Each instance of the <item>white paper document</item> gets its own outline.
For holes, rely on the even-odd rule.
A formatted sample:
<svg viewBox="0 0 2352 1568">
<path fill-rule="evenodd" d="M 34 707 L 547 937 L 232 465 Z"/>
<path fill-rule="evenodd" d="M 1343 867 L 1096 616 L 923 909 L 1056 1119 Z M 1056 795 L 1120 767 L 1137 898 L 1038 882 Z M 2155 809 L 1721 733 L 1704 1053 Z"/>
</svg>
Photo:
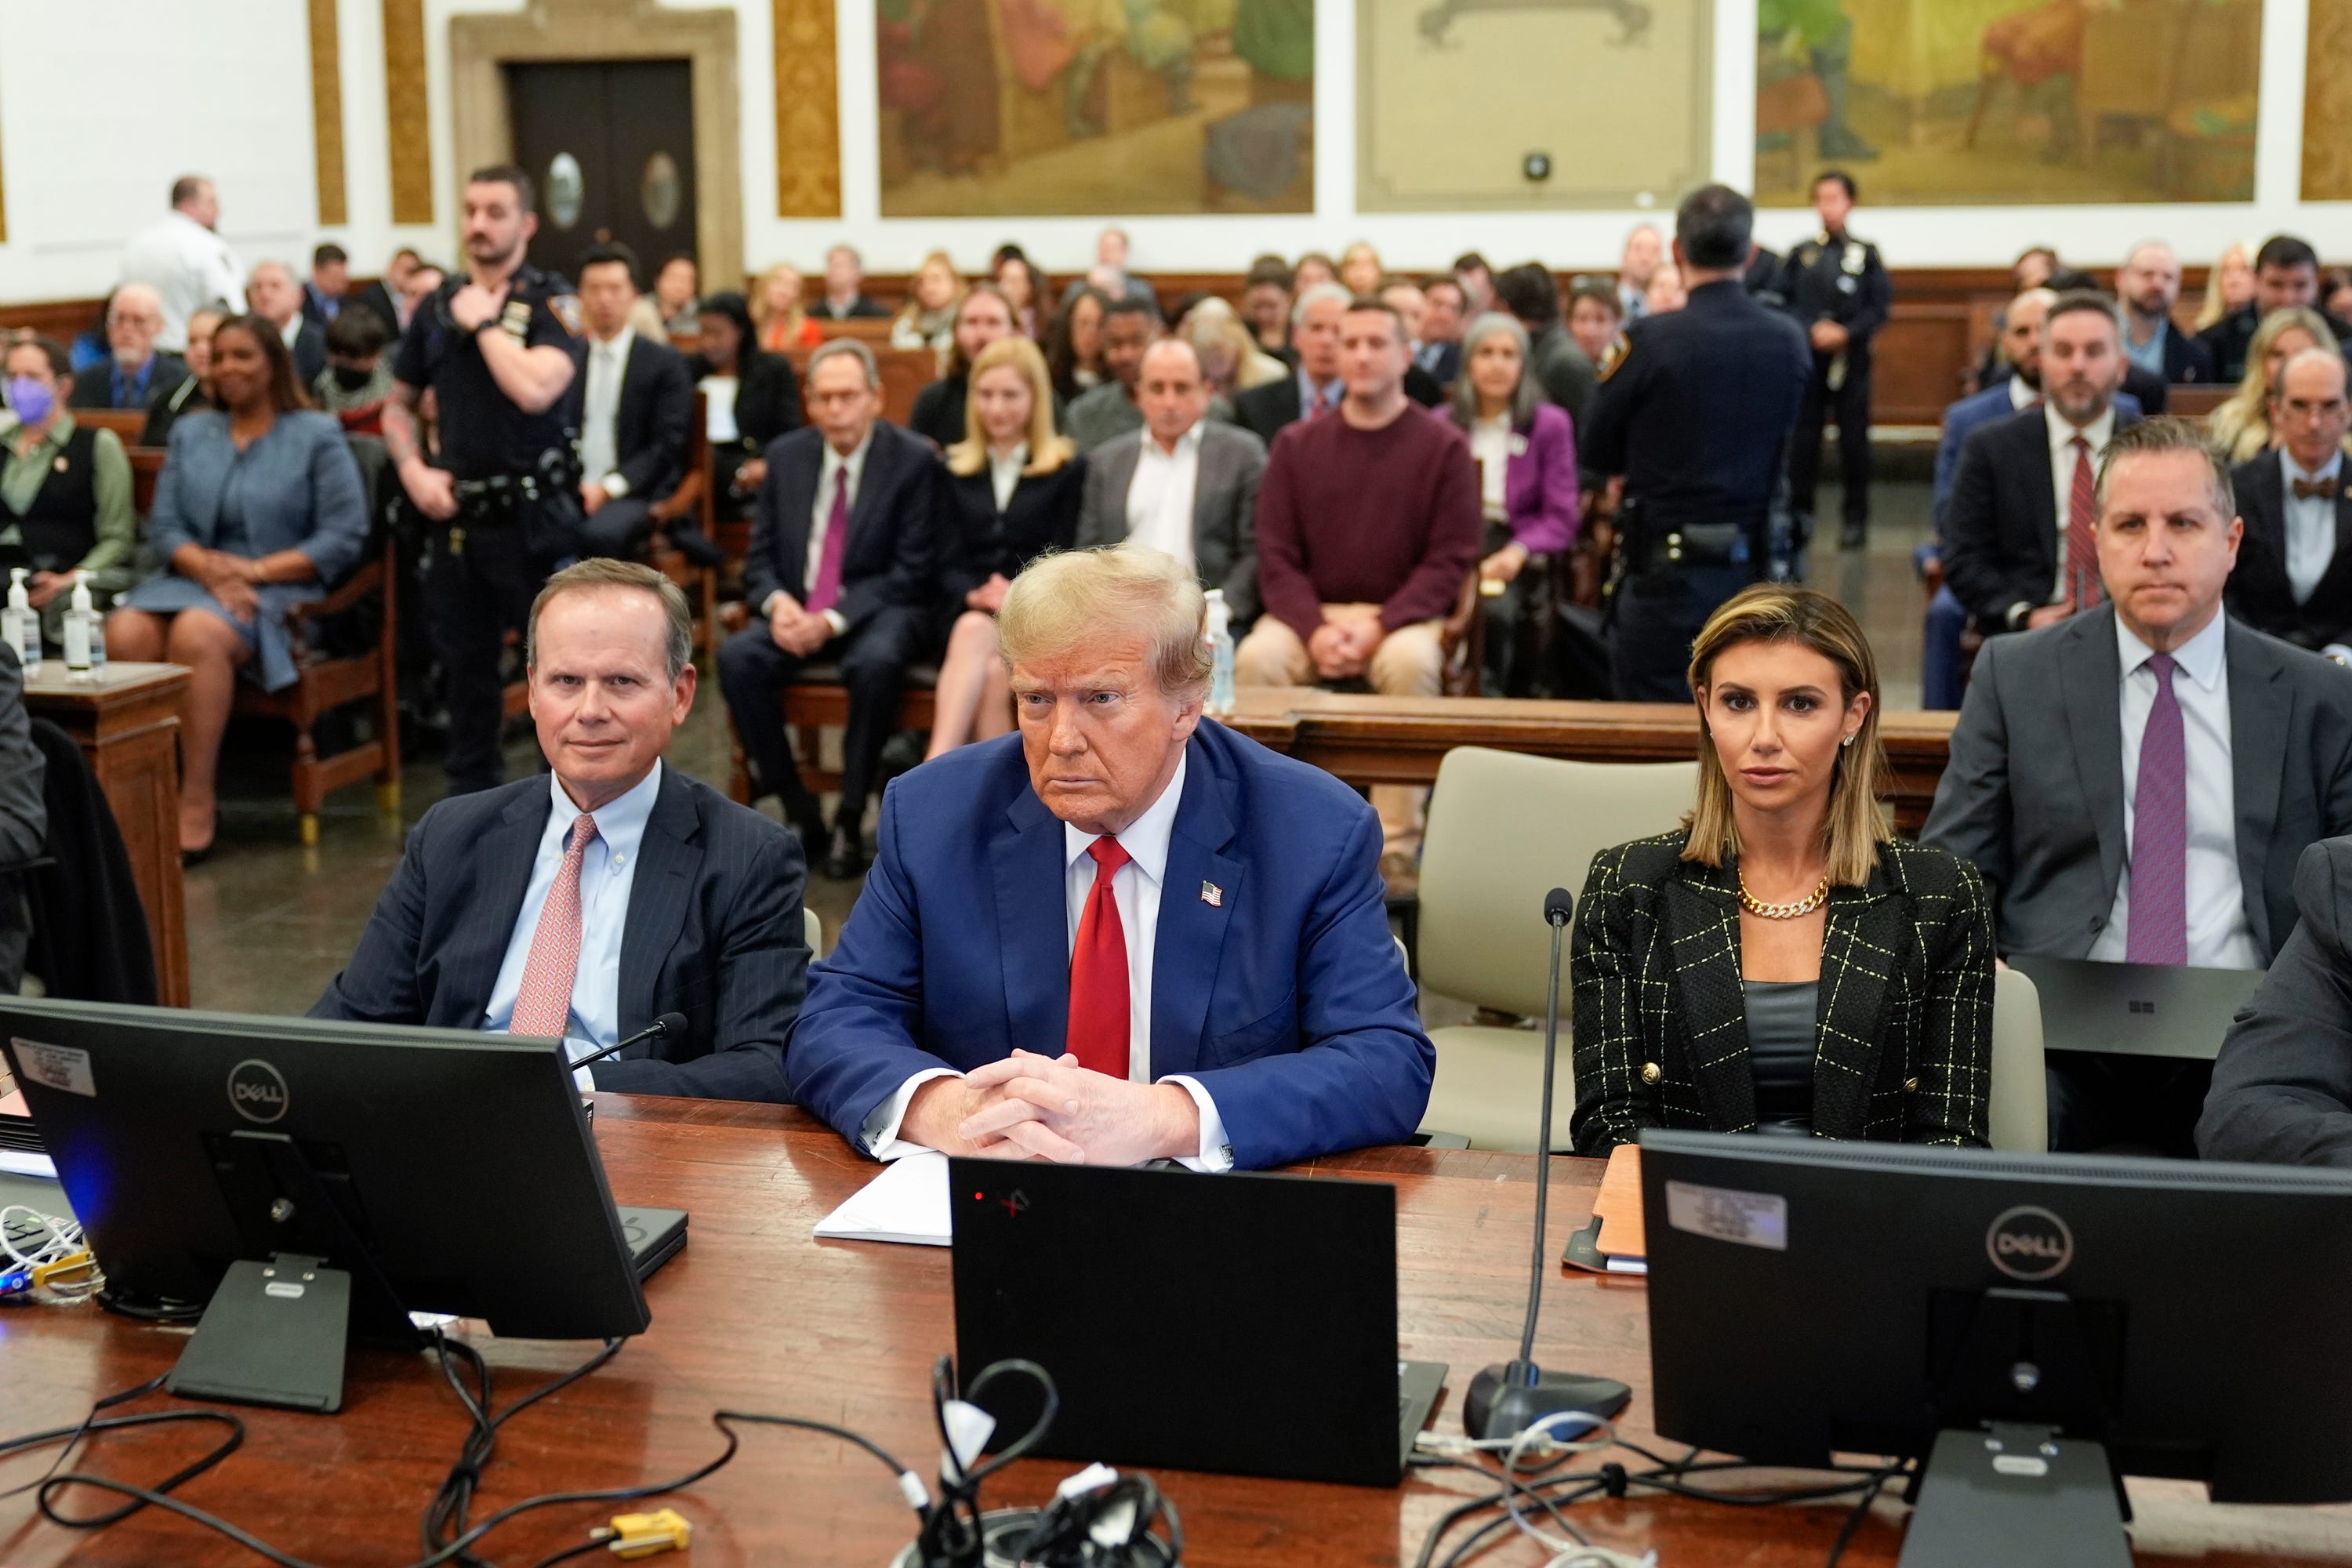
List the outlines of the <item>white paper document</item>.
<svg viewBox="0 0 2352 1568">
<path fill-rule="evenodd" d="M 820 1238 L 866 1240 L 946 1247 L 952 1241 L 948 1158 L 943 1152 L 927 1152 L 899 1158 L 817 1224 L 814 1233 Z"/>
</svg>

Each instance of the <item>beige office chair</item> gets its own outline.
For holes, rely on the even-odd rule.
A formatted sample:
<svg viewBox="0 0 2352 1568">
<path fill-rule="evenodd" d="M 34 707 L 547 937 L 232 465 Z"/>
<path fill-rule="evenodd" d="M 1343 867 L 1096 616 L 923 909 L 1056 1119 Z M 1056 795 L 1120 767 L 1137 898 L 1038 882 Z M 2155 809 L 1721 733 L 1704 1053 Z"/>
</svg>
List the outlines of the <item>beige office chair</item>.
<svg viewBox="0 0 2352 1568">
<path fill-rule="evenodd" d="M 803 909 L 803 921 L 804 938 L 813 960 L 823 956 L 823 925 L 819 916 L 804 904 Z"/>
<path fill-rule="evenodd" d="M 1478 748 L 1457 748 L 1443 758 L 1430 805 L 1420 874 L 1419 980 L 1432 993 L 1538 1020 L 1532 1030 L 1470 1025 L 1434 1030 L 1437 1067 L 1423 1131 L 1465 1136 L 1474 1147 L 1532 1152 L 1536 1142 L 1550 933 L 1541 916 L 1546 892 L 1557 886 L 1580 895 L 1593 854 L 1616 844 L 1675 828 L 1696 796 L 1697 763 L 1621 764 L 1559 761 Z M 1570 1069 L 1568 952 L 1564 942 L 1560 1004 L 1562 1017 L 1554 1097 L 1553 1147 L 1566 1148 L 1573 1091 Z"/>
<path fill-rule="evenodd" d="M 2003 968 L 1995 972 L 1988 1132 L 1990 1146 L 1996 1151 L 2042 1152 L 2048 1149 L 2047 1085 L 2044 1069 L 2044 1045 L 2038 992 L 2030 977 L 2016 969 Z"/>
</svg>

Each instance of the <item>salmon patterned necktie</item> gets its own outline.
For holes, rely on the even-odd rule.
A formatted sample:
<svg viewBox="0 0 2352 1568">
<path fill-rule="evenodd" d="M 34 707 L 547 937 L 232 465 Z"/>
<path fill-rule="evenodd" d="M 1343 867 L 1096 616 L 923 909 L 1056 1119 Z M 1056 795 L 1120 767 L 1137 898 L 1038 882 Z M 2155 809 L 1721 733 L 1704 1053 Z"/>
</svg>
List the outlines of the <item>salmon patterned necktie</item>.
<svg viewBox="0 0 2352 1568">
<path fill-rule="evenodd" d="M 593 816 L 583 814 L 577 816 L 562 865 L 542 905 L 509 1025 L 510 1035 L 562 1038 L 569 1017 L 583 931 L 580 879 L 584 851 L 598 834 Z"/>
</svg>

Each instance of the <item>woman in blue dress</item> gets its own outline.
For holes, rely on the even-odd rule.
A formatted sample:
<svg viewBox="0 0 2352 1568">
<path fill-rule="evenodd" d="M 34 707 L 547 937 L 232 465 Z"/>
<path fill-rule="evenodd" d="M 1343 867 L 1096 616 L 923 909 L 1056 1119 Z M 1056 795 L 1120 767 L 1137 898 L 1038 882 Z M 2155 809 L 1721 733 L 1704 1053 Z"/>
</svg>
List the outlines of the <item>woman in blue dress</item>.
<svg viewBox="0 0 2352 1568">
<path fill-rule="evenodd" d="M 239 672 L 272 691 L 292 685 L 298 675 L 284 617 L 290 606 L 317 598 L 356 564 L 369 535 L 366 502 L 357 465 L 336 419 L 310 410 L 281 336 L 268 322 L 245 315 L 224 321 L 214 332 L 212 371 L 217 409 L 184 416 L 173 427 L 149 521 L 149 542 L 166 568 L 130 592 L 106 625 L 110 659 L 177 662 L 194 672 L 181 716 L 182 782 L 179 834 L 184 858 L 193 860 L 210 853 L 216 829 L 215 771 Z"/>
</svg>

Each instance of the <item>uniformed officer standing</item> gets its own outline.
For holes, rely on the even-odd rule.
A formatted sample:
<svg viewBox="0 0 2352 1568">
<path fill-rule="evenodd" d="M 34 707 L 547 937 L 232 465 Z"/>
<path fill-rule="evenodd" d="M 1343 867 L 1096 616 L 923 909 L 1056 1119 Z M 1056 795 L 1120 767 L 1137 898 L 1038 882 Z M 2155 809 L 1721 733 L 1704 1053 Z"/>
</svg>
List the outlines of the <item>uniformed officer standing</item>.
<svg viewBox="0 0 2352 1568">
<path fill-rule="evenodd" d="M 1807 331 L 1812 351 L 1811 377 L 1790 464 L 1790 491 L 1801 537 L 1810 537 L 1826 411 L 1833 409 L 1839 427 L 1843 490 L 1842 549 L 1857 549 L 1865 542 L 1869 510 L 1871 341 L 1887 319 L 1892 299 L 1891 282 L 1874 245 L 1851 238 L 1846 226 L 1856 200 L 1856 185 L 1849 174 L 1833 169 L 1818 175 L 1811 191 L 1822 226 L 1820 234 L 1795 246 L 1784 263 L 1780 290 L 1796 321 Z"/>
<path fill-rule="evenodd" d="M 500 164 L 474 173 L 464 188 L 467 277 L 451 279 L 418 307 L 400 346 L 383 430 L 410 502 L 429 521 L 425 611 L 442 665 L 449 724 L 446 772 L 451 794 L 491 788 L 502 780 L 503 634 L 526 630 L 530 605 L 548 574 L 582 547 L 575 453 L 562 420 L 564 395 L 579 367 L 580 304 L 562 279 L 524 263 L 525 248 L 537 226 L 532 182 L 522 170 Z M 440 440 L 437 460 L 426 458 L 415 413 L 424 387 L 435 392 Z"/>
<path fill-rule="evenodd" d="M 1625 478 L 1609 619 L 1614 694 L 1622 700 L 1689 701 L 1688 666 L 1692 637 L 1717 605 L 1764 574 L 1770 554 L 1769 510 L 1806 384 L 1809 358 L 1803 335 L 1786 315 L 1755 302 L 1742 279 L 1750 255 L 1753 207 L 1746 196 L 1717 184 L 1692 193 L 1678 209 L 1674 254 L 1689 290 L 1686 307 L 1634 322 L 1592 405 L 1580 445 L 1584 466 Z"/>
</svg>

